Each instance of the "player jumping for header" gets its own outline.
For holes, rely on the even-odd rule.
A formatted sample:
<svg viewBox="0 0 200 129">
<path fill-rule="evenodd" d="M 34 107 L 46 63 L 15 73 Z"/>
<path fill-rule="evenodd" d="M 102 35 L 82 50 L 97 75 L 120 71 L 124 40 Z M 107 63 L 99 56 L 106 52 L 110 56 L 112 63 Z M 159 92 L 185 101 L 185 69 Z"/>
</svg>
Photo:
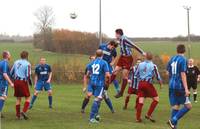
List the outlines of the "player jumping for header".
<svg viewBox="0 0 200 129">
<path fill-rule="evenodd" d="M 52 88 L 50 82 L 51 84 L 52 73 L 51 66 L 47 64 L 46 63 L 46 59 L 42 57 L 41 59 L 40 57 L 40 64 L 36 66 L 35 71 L 35 84 L 34 89 L 35 87 L 34 96 L 33 94 L 29 109 L 31 109 L 32 108 L 35 101 L 40 91 L 42 91 L 44 89 L 45 91 L 49 91 L 48 92 L 49 108 L 52 108 Z"/>
<path fill-rule="evenodd" d="M 125 36 L 124 35 L 123 31 L 122 29 L 118 29 L 115 31 L 117 40 L 119 40 L 120 50 L 120 54 L 121 54 L 116 67 L 115 68 L 113 73 L 111 77 L 111 82 L 115 79 L 117 74 L 118 74 L 121 69 L 122 71 L 122 80 L 123 78 L 122 82 L 121 89 L 119 93 L 114 96 L 117 98 L 122 97 L 125 89 L 128 82 L 128 79 L 129 71 L 131 67 L 133 62 L 132 51 L 131 49 L 134 48 L 140 53 L 143 55 L 145 55 L 145 52 L 137 46 Z"/>
<path fill-rule="evenodd" d="M 156 121 L 152 118 L 152 114 L 156 107 L 159 101 L 159 98 L 156 90 L 154 86 L 153 85 L 153 80 L 155 76 L 159 83 L 161 88 L 162 88 L 162 81 L 159 73 L 158 70 L 157 66 L 152 62 L 153 56 L 150 52 L 147 52 L 146 55 L 146 60 L 138 65 L 138 67 L 135 73 L 135 74 L 139 80 L 138 91 L 138 93 L 139 101 L 136 108 L 136 122 L 142 122 L 141 116 L 142 108 L 143 107 L 145 98 L 152 98 L 152 102 L 149 109 L 147 115 L 146 113 L 145 118 L 151 121 L 151 122 L 155 122 Z"/>
<path fill-rule="evenodd" d="M 89 84 L 88 89 L 95 97 L 91 110 L 90 117 L 90 122 L 93 123 L 98 123 L 98 120 L 95 119 L 98 114 L 101 101 L 103 97 L 103 92 L 105 87 L 108 87 L 110 80 L 110 75 L 108 66 L 107 62 L 102 59 L 103 54 L 102 50 L 97 50 L 96 53 L 96 59 L 93 61 L 88 65 L 88 69 L 87 76 L 89 80 Z"/>
<path fill-rule="evenodd" d="M 171 106 L 171 117 L 169 121 L 168 120 L 168 124 L 171 128 L 172 129 L 177 129 L 177 125 L 179 120 L 192 108 L 192 105 L 188 97 L 190 93 L 188 89 L 186 73 L 187 69 L 187 61 L 185 57 L 184 56 L 185 50 L 185 46 L 181 44 L 177 46 L 177 55 L 172 57 L 168 63 L 167 68 L 167 70 L 169 74 L 169 98 Z M 185 105 L 181 108 L 180 110 L 180 105 Z"/>
</svg>

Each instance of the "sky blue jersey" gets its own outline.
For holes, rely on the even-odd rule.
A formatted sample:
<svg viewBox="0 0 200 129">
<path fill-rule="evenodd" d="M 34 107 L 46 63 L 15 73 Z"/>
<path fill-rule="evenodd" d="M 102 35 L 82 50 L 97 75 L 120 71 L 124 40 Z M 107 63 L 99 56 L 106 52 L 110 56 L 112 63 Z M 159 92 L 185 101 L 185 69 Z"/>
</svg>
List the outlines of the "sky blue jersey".
<svg viewBox="0 0 200 129">
<path fill-rule="evenodd" d="M 96 59 L 89 64 L 88 63 L 87 70 L 88 70 L 90 75 L 90 79 L 89 83 L 92 85 L 99 86 L 104 86 L 105 82 L 105 73 L 108 72 L 109 72 L 109 70 L 107 62 L 100 58 L 96 58 Z"/>
<path fill-rule="evenodd" d="M 11 72 L 11 74 L 15 79 L 18 78 L 25 80 L 28 80 L 30 78 L 31 72 L 31 65 L 27 60 L 23 59 L 20 59 L 16 61 L 15 62 L 12 68 L 10 74 Z"/>
<path fill-rule="evenodd" d="M 108 48 L 108 44 L 104 43 L 100 45 L 99 48 L 100 49 L 103 51 L 103 58 L 109 65 L 112 61 L 113 57 L 115 58 L 117 55 L 116 49 L 111 50 Z"/>
<path fill-rule="evenodd" d="M 161 77 L 158 71 L 158 69 L 156 65 L 151 61 L 146 60 L 146 61 L 143 62 L 139 64 L 137 69 L 136 70 L 135 74 L 136 76 L 139 80 L 140 81 L 146 81 L 150 83 L 153 83 L 153 79 L 156 77 L 157 80 L 160 81 L 161 81 Z"/>
<path fill-rule="evenodd" d="M 3 84 L 8 85 L 8 83 L 5 79 L 3 75 L 5 73 L 7 73 L 9 76 L 9 68 L 8 61 L 6 60 L 1 60 L 0 63 L 0 81 L 4 82 L 3 83 Z"/>
<path fill-rule="evenodd" d="M 169 89 L 184 90 L 184 87 L 182 81 L 181 74 L 182 72 L 186 72 L 187 68 L 187 61 L 185 57 L 181 55 L 175 55 L 177 56 L 173 56 L 168 63 L 167 68 L 168 73 L 169 71 Z"/>
</svg>

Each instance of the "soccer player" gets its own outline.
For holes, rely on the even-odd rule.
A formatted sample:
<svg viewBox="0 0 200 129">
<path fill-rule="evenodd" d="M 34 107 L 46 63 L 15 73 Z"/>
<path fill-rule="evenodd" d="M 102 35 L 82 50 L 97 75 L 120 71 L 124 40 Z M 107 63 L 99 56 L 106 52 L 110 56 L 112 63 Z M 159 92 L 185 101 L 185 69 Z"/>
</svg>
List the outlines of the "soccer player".
<svg viewBox="0 0 200 129">
<path fill-rule="evenodd" d="M 189 91 L 190 91 L 192 87 L 193 91 L 193 98 L 195 103 L 197 103 L 197 80 L 200 79 L 200 72 L 197 66 L 194 65 L 194 61 L 193 59 L 189 59 L 188 64 L 186 75 L 187 75 L 187 82 Z"/>
<path fill-rule="evenodd" d="M 168 63 L 167 68 L 167 70 L 169 74 L 169 98 L 171 106 L 171 117 L 169 121 L 168 120 L 168 124 L 171 128 L 172 129 L 176 129 L 177 127 L 178 122 L 192 107 L 191 103 L 188 96 L 189 96 L 190 93 L 188 89 L 186 73 L 187 69 L 187 61 L 185 57 L 184 56 L 185 50 L 185 46 L 181 44 L 177 46 L 177 55 L 173 56 Z M 181 105 L 184 105 L 181 109 L 180 108 Z"/>
<path fill-rule="evenodd" d="M 8 83 L 9 83 L 11 87 L 14 87 L 14 85 L 11 80 L 9 76 L 10 74 L 8 62 L 9 61 L 11 56 L 9 51 L 4 51 L 2 54 L 3 60 L 0 61 L 0 117 L 3 117 L 1 113 L 4 105 L 4 103 L 7 97 L 8 89 Z"/>
<path fill-rule="evenodd" d="M 122 29 L 117 29 L 115 32 L 117 40 L 119 40 L 120 50 L 120 57 L 115 68 L 113 73 L 111 77 L 111 83 L 114 80 L 119 72 L 120 71 L 122 70 L 122 83 L 120 92 L 115 95 L 116 98 L 118 98 L 122 97 L 125 89 L 128 82 L 128 79 L 129 71 L 131 67 L 133 62 L 132 51 L 131 49 L 134 48 L 140 53 L 143 55 L 145 55 L 145 52 L 137 46 L 125 36 Z"/>
<path fill-rule="evenodd" d="M 28 110 L 30 102 L 30 93 L 28 83 L 30 79 L 31 71 L 31 65 L 28 61 L 28 52 L 26 51 L 22 51 L 20 55 L 21 57 L 22 58 L 14 62 L 14 64 L 11 70 L 11 74 L 14 79 L 14 95 L 17 99 L 16 104 L 16 118 L 19 119 L 20 119 L 21 115 L 25 120 L 28 120 L 29 118 L 26 113 Z M 23 97 L 25 97 L 25 101 L 24 106 L 22 112 L 20 110 L 20 106 L 22 98 Z"/>
<path fill-rule="evenodd" d="M 105 87 L 108 87 L 110 80 L 110 75 L 108 66 L 107 62 L 102 59 L 103 54 L 102 50 L 97 50 L 96 53 L 96 59 L 93 61 L 88 65 L 88 69 L 87 76 L 89 79 L 88 91 L 89 91 L 93 94 L 95 98 L 93 104 L 91 108 L 90 118 L 90 122 L 93 123 L 98 123 L 98 120 L 95 119 L 98 114 L 99 109 L 101 101 L 103 97 L 103 92 Z"/>
<path fill-rule="evenodd" d="M 109 67 L 110 73 L 111 75 L 113 72 L 113 67 L 116 61 L 117 53 L 116 49 L 118 45 L 117 44 L 114 40 L 110 41 L 110 42 L 106 44 L 102 44 L 99 46 L 99 50 L 100 48 L 103 52 L 103 59 L 107 62 Z M 119 88 L 119 84 L 117 80 L 115 80 L 117 79 L 113 80 L 113 83 L 116 91 L 118 94 L 120 90 Z"/>
<path fill-rule="evenodd" d="M 159 83 L 161 88 L 162 88 L 162 81 L 159 73 L 158 70 L 157 66 L 152 62 L 153 56 L 150 52 L 147 52 L 146 55 L 146 60 L 138 65 L 138 67 L 135 73 L 136 76 L 139 80 L 138 93 L 139 101 L 136 108 L 136 122 L 142 122 L 141 116 L 142 108 L 143 107 L 145 98 L 151 98 L 152 100 L 152 102 L 148 111 L 146 115 L 145 114 L 145 118 L 151 121 L 151 122 L 155 122 L 155 121 L 152 116 L 152 114 L 154 111 L 159 101 L 159 98 L 156 90 L 154 86 L 153 85 L 153 78 L 154 80 L 155 76 Z"/>
<path fill-rule="evenodd" d="M 85 109 L 88 104 L 90 99 L 92 95 L 92 93 L 90 89 L 86 86 L 88 86 L 88 81 L 87 77 L 88 79 L 87 74 L 88 70 L 88 66 L 87 66 L 85 71 L 84 78 L 83 92 L 85 93 L 87 89 L 88 88 L 88 90 L 86 94 L 86 96 L 83 101 L 82 103 L 81 112 L 81 113 L 85 113 Z M 109 97 L 106 89 L 104 89 L 103 94 L 103 98 L 109 108 L 112 113 L 113 113 L 115 112 L 111 101 Z M 95 56 L 91 56 L 90 59 L 91 63 L 94 59 L 95 60 L 96 57 Z"/>
<path fill-rule="evenodd" d="M 128 94 L 125 99 L 125 103 L 123 109 L 126 110 L 128 106 L 129 101 L 132 94 L 133 94 L 137 95 L 138 85 L 138 81 L 136 76 L 135 75 L 136 70 L 139 64 L 140 62 L 141 64 L 141 60 L 139 59 L 137 59 L 137 61 L 136 65 L 131 68 L 129 74 L 129 78 L 128 82 L 129 82 Z M 136 98 L 136 105 L 134 106 L 136 106 L 138 102 L 138 98 Z"/>
<path fill-rule="evenodd" d="M 44 90 L 48 92 L 48 98 L 49 104 L 49 108 L 52 108 L 52 88 L 50 82 L 51 84 L 52 73 L 51 66 L 47 64 L 46 63 L 46 59 L 43 57 L 40 58 L 40 63 L 36 66 L 35 71 L 35 84 L 34 89 L 35 87 L 34 96 L 33 94 L 32 98 L 29 108 L 30 109 L 32 108 L 35 101 L 36 100 L 39 93 L 40 92 L 44 89 Z"/>
</svg>

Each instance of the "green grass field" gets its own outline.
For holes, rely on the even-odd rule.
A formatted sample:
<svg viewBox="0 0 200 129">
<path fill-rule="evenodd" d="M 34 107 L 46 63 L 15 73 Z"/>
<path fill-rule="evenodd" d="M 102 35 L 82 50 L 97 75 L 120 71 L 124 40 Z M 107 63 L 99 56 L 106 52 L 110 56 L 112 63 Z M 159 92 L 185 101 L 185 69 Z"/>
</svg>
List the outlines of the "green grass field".
<svg viewBox="0 0 200 129">
<path fill-rule="evenodd" d="M 146 120 L 141 124 L 135 123 L 135 114 L 133 109 L 135 98 L 133 96 L 130 100 L 129 109 L 125 111 L 122 108 L 124 102 L 124 98 L 117 99 L 113 98 L 114 92 L 113 87 L 111 87 L 109 93 L 114 105 L 116 113 L 112 115 L 103 101 L 100 111 L 100 114 L 102 118 L 100 124 L 92 125 L 88 123 L 89 114 L 91 106 L 92 100 L 90 102 L 88 106 L 85 114 L 81 114 L 80 111 L 81 103 L 84 96 L 81 92 L 81 85 L 54 85 L 54 102 L 53 100 L 54 109 L 48 109 L 47 93 L 41 93 L 35 104 L 33 109 L 28 112 L 30 118 L 28 121 L 15 119 L 15 98 L 11 95 L 13 95 L 13 89 L 9 88 L 9 97 L 5 104 L 4 111 L 5 118 L 1 121 L 2 129 L 169 129 L 165 122 L 169 119 L 170 111 L 168 100 L 168 95 L 167 86 L 163 89 L 159 91 L 160 98 L 160 102 L 158 107 L 154 114 L 154 116 L 158 123 L 151 123 Z M 193 109 L 180 121 L 179 125 L 179 129 L 200 129 L 199 121 L 200 119 L 200 103 L 196 103 L 198 104 L 193 104 Z M 146 111 L 150 101 L 146 100 L 143 112 L 143 116 Z"/>
</svg>

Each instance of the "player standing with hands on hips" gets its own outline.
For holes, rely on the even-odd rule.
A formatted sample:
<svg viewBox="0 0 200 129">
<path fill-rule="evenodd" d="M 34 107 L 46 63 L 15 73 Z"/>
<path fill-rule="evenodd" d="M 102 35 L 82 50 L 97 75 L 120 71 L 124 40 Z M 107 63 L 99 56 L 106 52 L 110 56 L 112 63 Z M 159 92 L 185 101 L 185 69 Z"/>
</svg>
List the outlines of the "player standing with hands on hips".
<svg viewBox="0 0 200 129">
<path fill-rule="evenodd" d="M 185 50 L 185 46 L 181 44 L 177 46 L 177 55 L 172 57 L 168 63 L 167 68 L 167 70 L 169 74 L 169 98 L 171 106 L 171 117 L 169 121 L 167 122 L 171 129 L 177 129 L 177 125 L 179 120 L 189 111 L 191 110 L 192 106 L 188 96 L 189 96 L 190 93 L 188 89 L 186 73 L 187 69 L 187 60 L 184 56 Z M 181 109 L 180 108 L 181 105 L 184 105 Z"/>
<path fill-rule="evenodd" d="M 30 109 L 32 108 L 35 101 L 36 100 L 39 93 L 40 92 L 44 89 L 46 91 L 48 91 L 48 98 L 49 104 L 49 108 L 52 108 L 52 88 L 50 82 L 51 82 L 52 74 L 51 66 L 47 64 L 46 63 L 46 59 L 42 57 L 40 59 L 40 64 L 36 66 L 35 71 L 35 84 L 34 89 L 35 87 L 34 96 L 33 94 L 32 98 L 29 108 Z"/>
<path fill-rule="evenodd" d="M 5 51 L 2 54 L 3 60 L 0 61 L 0 118 L 3 117 L 1 113 L 4 105 L 4 103 L 7 97 L 8 89 L 8 82 L 12 88 L 13 86 L 14 88 L 14 85 L 9 77 L 10 74 L 8 62 L 9 61 L 11 56 L 10 53 L 11 52 Z"/>
<path fill-rule="evenodd" d="M 19 119 L 20 119 L 21 115 L 25 120 L 29 119 L 26 113 L 28 110 L 30 102 L 30 93 L 28 83 L 30 79 L 31 73 L 31 65 L 28 61 L 28 52 L 26 51 L 22 51 L 20 55 L 21 57 L 22 58 L 16 61 L 15 62 L 11 70 L 11 74 L 14 79 L 14 95 L 17 99 L 16 104 L 16 118 Z M 20 110 L 20 106 L 22 98 L 23 97 L 25 97 L 25 101 L 24 106 L 22 112 Z"/>
<path fill-rule="evenodd" d="M 122 70 L 122 83 L 120 92 L 115 95 L 116 98 L 118 98 L 122 97 L 125 89 L 128 82 L 128 79 L 129 71 L 131 67 L 133 62 L 132 51 L 131 49 L 134 48 L 140 53 L 143 55 L 145 55 L 145 52 L 136 45 L 125 36 L 122 29 L 117 29 L 115 32 L 117 40 L 119 40 L 120 50 L 120 57 L 111 77 L 111 83 L 114 80 L 119 72 L 120 71 Z"/>
</svg>

